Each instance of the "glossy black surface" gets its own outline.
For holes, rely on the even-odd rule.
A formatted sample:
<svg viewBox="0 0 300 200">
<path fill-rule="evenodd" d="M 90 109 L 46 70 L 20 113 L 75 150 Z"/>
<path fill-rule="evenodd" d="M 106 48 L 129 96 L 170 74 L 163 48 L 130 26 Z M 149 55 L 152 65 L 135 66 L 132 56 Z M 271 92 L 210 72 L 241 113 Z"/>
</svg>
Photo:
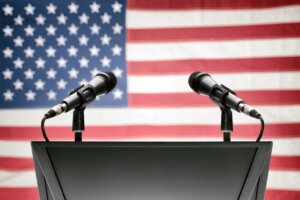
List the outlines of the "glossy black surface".
<svg viewBox="0 0 300 200">
<path fill-rule="evenodd" d="M 107 200 L 197 200 L 201 199 L 224 200 L 231 200 L 238 199 L 242 190 L 258 147 L 254 145 L 242 143 L 136 143 L 51 143 L 46 148 L 53 167 L 55 171 L 66 199 L 77 200 L 87 199 L 92 200 L 100 199 Z M 256 194 L 250 199 L 255 199 Z M 49 187 L 47 190 L 49 195 Z"/>
</svg>

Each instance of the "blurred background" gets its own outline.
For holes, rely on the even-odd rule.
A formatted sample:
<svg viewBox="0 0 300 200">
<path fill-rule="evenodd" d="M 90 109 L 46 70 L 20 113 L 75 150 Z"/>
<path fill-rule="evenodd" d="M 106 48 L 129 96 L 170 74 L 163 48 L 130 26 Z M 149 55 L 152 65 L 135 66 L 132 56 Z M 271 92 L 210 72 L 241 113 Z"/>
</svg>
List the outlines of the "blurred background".
<svg viewBox="0 0 300 200">
<path fill-rule="evenodd" d="M 262 113 L 266 124 L 263 140 L 274 142 L 266 195 L 266 200 L 300 200 L 300 194 L 300 47 L 300 0 L 239 0 L 235 1 L 217 0 L 78 0 L 72 1 L 0 0 L 0 182 L 0 199 L 11 200 L 38 200 L 38 194 L 31 151 L 30 142 L 43 140 L 40 128 L 40 121 L 49 108 L 60 102 L 70 91 L 87 82 L 100 71 L 111 71 L 118 77 L 118 84 L 110 94 L 100 97 L 87 108 L 85 114 L 86 130 L 83 135 L 83 141 L 222 141 L 222 134 L 220 130 L 220 109 L 207 98 L 196 94 L 188 87 L 188 77 L 192 72 L 199 71 L 210 73 L 215 80 L 236 91 L 239 96 Z M 71 127 L 72 123 L 72 112 L 47 120 L 46 128 L 50 141 L 72 141 L 74 137 Z M 234 131 L 232 135 L 232 141 L 255 141 L 259 131 L 259 121 L 234 112 Z"/>
</svg>

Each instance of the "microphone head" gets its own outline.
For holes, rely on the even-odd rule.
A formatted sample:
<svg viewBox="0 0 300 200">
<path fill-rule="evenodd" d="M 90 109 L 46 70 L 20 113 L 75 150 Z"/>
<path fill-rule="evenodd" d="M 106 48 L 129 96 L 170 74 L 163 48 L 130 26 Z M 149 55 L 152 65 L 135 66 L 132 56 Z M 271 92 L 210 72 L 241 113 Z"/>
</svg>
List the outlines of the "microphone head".
<svg viewBox="0 0 300 200">
<path fill-rule="evenodd" d="M 106 72 L 101 74 L 107 75 L 106 76 L 108 80 L 109 89 L 108 93 L 109 92 L 114 89 L 117 84 L 117 79 L 114 73 L 110 72 Z"/>
<path fill-rule="evenodd" d="M 205 95 L 209 95 L 210 92 L 212 87 L 216 84 L 217 84 L 211 77 L 209 74 L 202 72 L 195 72 L 191 74 L 188 81 L 190 86 L 192 90 L 199 94 Z"/>
<path fill-rule="evenodd" d="M 110 91 L 114 89 L 117 83 L 117 79 L 115 75 L 111 72 L 101 72 L 97 74 L 94 76 L 94 80 L 97 77 L 102 77 L 103 80 L 103 77 L 105 81 L 104 81 L 106 88 L 106 94 L 110 92 Z M 101 85 L 103 85 L 102 83 Z M 100 87 L 100 84 L 99 85 Z"/>
</svg>

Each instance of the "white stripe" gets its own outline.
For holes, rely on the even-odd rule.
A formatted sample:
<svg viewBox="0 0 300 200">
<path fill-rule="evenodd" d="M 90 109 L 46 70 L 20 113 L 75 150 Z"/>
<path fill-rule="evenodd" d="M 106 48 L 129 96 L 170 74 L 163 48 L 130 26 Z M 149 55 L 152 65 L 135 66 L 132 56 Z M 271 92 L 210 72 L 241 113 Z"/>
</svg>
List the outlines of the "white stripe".
<svg viewBox="0 0 300 200">
<path fill-rule="evenodd" d="M 220 115 L 220 110 L 216 107 L 186 108 L 128 108 L 100 109 L 90 108 L 85 111 L 86 125 L 100 126 L 137 125 L 199 125 L 203 124 L 208 125 L 219 125 Z M 263 116 L 267 124 L 282 123 L 300 123 L 300 105 L 290 105 L 288 106 L 256 106 L 256 108 Z M 34 109 L 30 110 L 14 110 L 7 112 L 0 110 L 0 126 L 40 126 L 41 119 L 46 110 L 42 109 Z M 64 114 L 48 120 L 46 123 L 46 127 L 51 126 L 71 126 L 72 122 L 72 112 Z M 240 113 L 233 112 L 234 122 L 236 124 L 260 124 L 257 120 Z"/>
<path fill-rule="evenodd" d="M 12 141 L 4 141 L 0 140 L 0 156 L 5 157 L 27 158 L 31 158 L 32 156 L 30 142 Z M 300 138 L 294 138 L 292 139 L 266 139 L 269 141 L 273 141 L 273 146 L 272 155 L 283 156 L 300 156 Z M 182 138 L 178 139 L 180 138 L 150 139 L 139 139 L 117 140 L 119 141 L 221 141 L 221 137 L 219 138 Z M 247 139 L 243 139 L 235 140 L 236 141 L 253 141 L 253 137 L 252 139 L 249 139 L 245 138 Z"/>
<path fill-rule="evenodd" d="M 290 22 L 300 22 L 300 6 L 286 6 L 288 7 L 283 7 L 264 9 L 222 10 L 192 10 L 160 11 L 134 10 L 130 10 L 126 13 L 127 17 L 126 23 L 128 28 L 165 28 L 188 27 L 198 27 L 221 26 L 244 25 L 267 24 Z"/>
<path fill-rule="evenodd" d="M 237 91 L 240 90 L 287 90 L 300 89 L 300 72 L 269 72 L 265 73 L 243 73 L 221 74 L 211 74 L 212 78 L 217 82 L 221 84 L 221 83 L 232 89 Z M 188 92 L 192 92 L 192 90 L 189 86 L 188 81 L 190 74 L 186 74 L 182 75 L 172 75 L 150 76 L 130 76 L 128 79 L 128 93 L 169 93 Z"/>
<path fill-rule="evenodd" d="M 202 41 L 169 43 L 129 43 L 127 46 L 127 61 L 154 61 L 169 60 L 192 59 L 199 59 L 203 58 L 208 59 L 212 59 L 221 58 L 219 59 L 234 58 L 269 57 L 276 56 L 300 56 L 300 38 L 281 38 L 279 39 L 244 40 L 226 41 Z"/>
<path fill-rule="evenodd" d="M 300 190 L 300 172 L 292 171 L 271 171 L 270 170 L 267 184 L 267 188 L 271 189 L 294 190 Z"/>
<path fill-rule="evenodd" d="M 35 187 L 37 186 L 35 172 L 33 171 L 26 171 L 14 172 L 4 171 L 0 171 L 0 187 Z"/>
<path fill-rule="evenodd" d="M 273 144 L 272 155 L 287 156 L 300 156 L 300 147 L 299 149 L 300 143 L 300 138 L 296 138 L 292 139 L 273 139 Z M 267 140 L 269 140 L 268 138 Z"/>
<path fill-rule="evenodd" d="M 269 189 L 281 189 L 296 190 L 300 190 L 300 172 L 290 171 L 274 171 L 270 170 L 267 185 L 268 190 Z M 0 187 L 6 187 L 10 188 L 17 187 L 37 187 L 36 178 L 34 171 L 22 171 L 18 172 L 0 171 Z"/>
<path fill-rule="evenodd" d="M 12 141 L 1 141 L 0 139 L 0 156 L 3 157 L 12 157 L 31 158 L 32 156 L 31 146 L 30 142 Z M 1 180 L 0 182 L 1 184 Z"/>
</svg>

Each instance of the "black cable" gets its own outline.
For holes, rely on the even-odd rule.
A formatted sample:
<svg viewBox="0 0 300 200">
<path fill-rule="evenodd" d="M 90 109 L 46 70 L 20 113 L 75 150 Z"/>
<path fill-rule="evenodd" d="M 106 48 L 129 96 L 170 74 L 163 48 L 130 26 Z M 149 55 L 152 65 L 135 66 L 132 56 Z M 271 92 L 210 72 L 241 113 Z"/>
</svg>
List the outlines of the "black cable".
<svg viewBox="0 0 300 200">
<path fill-rule="evenodd" d="M 46 142 L 49 142 L 49 140 L 46 133 L 45 128 L 45 122 L 47 118 L 48 117 L 44 116 L 41 122 L 41 128 L 43 136 Z"/>
<path fill-rule="evenodd" d="M 257 139 L 256 142 L 260 142 L 261 139 L 263 135 L 264 129 L 264 121 L 262 117 L 263 116 L 259 116 L 258 120 L 259 119 L 261 123 L 260 131 Z"/>
</svg>

